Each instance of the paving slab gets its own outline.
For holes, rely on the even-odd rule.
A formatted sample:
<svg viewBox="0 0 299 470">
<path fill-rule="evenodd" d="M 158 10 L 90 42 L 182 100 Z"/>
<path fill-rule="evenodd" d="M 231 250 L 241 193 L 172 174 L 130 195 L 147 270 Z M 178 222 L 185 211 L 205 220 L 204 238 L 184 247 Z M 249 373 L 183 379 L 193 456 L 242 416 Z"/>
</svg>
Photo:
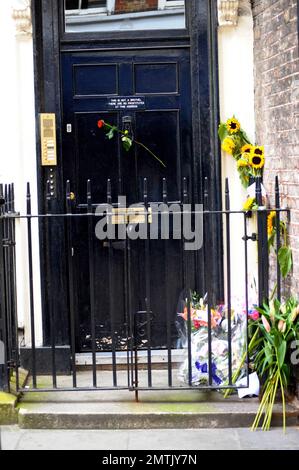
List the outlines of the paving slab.
<svg viewBox="0 0 299 470">
<path fill-rule="evenodd" d="M 115 450 L 147 450 L 151 451 L 162 450 L 249 450 L 262 449 L 277 450 L 299 450 L 299 427 L 287 428 L 285 435 L 281 429 L 272 429 L 266 432 L 258 431 L 252 433 L 249 429 L 239 428 L 215 429 L 170 429 L 148 430 L 26 430 L 20 429 L 16 426 L 2 427 L 2 449 L 7 450 L 103 450 L 108 452 Z"/>
</svg>

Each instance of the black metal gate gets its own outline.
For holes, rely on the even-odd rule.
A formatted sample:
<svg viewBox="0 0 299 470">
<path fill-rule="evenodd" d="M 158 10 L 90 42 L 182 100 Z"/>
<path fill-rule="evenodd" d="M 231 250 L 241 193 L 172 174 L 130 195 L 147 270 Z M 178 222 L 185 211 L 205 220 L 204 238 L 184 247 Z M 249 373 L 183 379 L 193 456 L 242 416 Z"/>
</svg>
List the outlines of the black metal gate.
<svg viewBox="0 0 299 470">
<path fill-rule="evenodd" d="M 32 214 L 29 183 L 27 189 L 27 214 L 15 213 L 13 185 L 0 186 L 0 289 L 1 309 L 0 338 L 5 352 L 0 371 L 0 388 L 9 391 L 11 376 L 15 377 L 17 391 L 129 389 L 138 393 L 138 390 L 206 388 L 210 389 L 233 388 L 236 365 L 235 347 L 237 316 L 234 308 L 231 277 L 232 263 L 231 231 L 236 219 L 242 224 L 243 258 L 240 262 L 240 274 L 243 278 L 243 317 L 238 334 L 241 339 L 240 354 L 247 353 L 249 301 L 248 243 L 257 243 L 258 259 L 258 294 L 257 303 L 261 304 L 269 295 L 269 264 L 267 242 L 267 216 L 269 211 L 263 204 L 260 179 L 256 180 L 257 222 L 257 233 L 248 234 L 248 212 L 231 210 L 228 179 L 225 190 L 225 211 L 209 211 L 209 193 L 206 179 L 203 205 L 189 205 L 190 197 L 187 179 L 183 178 L 182 200 L 169 210 L 166 178 L 161 183 L 161 205 L 152 206 L 148 197 L 148 180 L 143 181 L 143 199 L 137 207 L 124 207 L 112 200 L 111 181 L 107 181 L 107 202 L 95 208 L 92 202 L 92 183 L 87 180 L 86 210 L 75 213 L 70 183 L 66 183 L 66 212 L 59 214 L 51 212 L 51 191 L 48 183 L 48 209 L 46 214 Z M 77 337 L 80 326 L 75 315 L 76 292 L 74 286 L 74 249 L 72 240 L 74 227 L 78 220 L 86 225 L 86 239 L 81 241 L 88 246 L 88 270 L 84 274 L 86 286 L 89 291 L 89 309 L 86 315 L 87 334 L 90 345 L 90 382 L 81 384 L 78 375 Z M 39 230 L 44 232 L 46 241 L 47 311 L 42 313 L 48 316 L 50 331 L 49 351 L 48 386 L 42 378 L 38 363 L 39 347 L 36 343 L 37 326 L 34 305 L 35 294 L 32 231 L 32 223 L 38 224 Z M 16 224 L 26 224 L 28 261 L 28 276 L 30 324 L 30 339 L 26 345 L 31 357 L 27 364 L 30 374 L 26 387 L 19 381 L 19 369 L 22 365 L 22 352 L 18 331 L 16 269 L 16 247 L 15 236 Z M 56 329 L 56 316 L 52 301 L 58 295 L 67 298 L 69 317 L 69 371 L 68 382 L 62 381 L 57 363 L 58 351 L 61 346 Z M 162 316 L 163 312 L 156 312 L 152 300 L 153 276 L 157 268 L 151 264 L 151 251 L 157 243 L 164 251 L 165 265 L 160 266 L 165 278 L 162 291 L 165 303 L 164 315 L 160 323 L 164 329 L 165 344 L 156 344 L 153 320 L 157 314 Z M 209 256 L 209 235 L 215 224 L 221 224 L 225 233 L 225 299 L 216 298 L 217 282 Z M 100 294 L 96 289 L 95 270 L 96 244 L 99 240 L 106 245 L 108 267 L 105 281 L 109 296 L 109 323 L 105 328 L 105 336 L 101 329 Z M 65 238 L 65 266 L 68 282 L 67 291 L 53 292 L 51 267 L 51 238 L 55 232 Z M 170 236 L 177 241 L 177 270 L 175 274 L 181 281 L 181 289 L 174 293 L 169 290 L 169 277 L 175 275 L 168 268 Z M 221 344 L 225 346 L 221 372 L 216 365 L 215 339 L 221 328 Z M 105 219 L 107 232 L 116 230 L 117 236 L 103 238 L 96 224 Z M 287 210 L 280 208 L 278 182 L 276 178 L 276 224 L 280 223 L 280 213 Z M 136 298 L 134 287 L 136 276 L 143 285 L 143 302 Z M 123 292 L 114 291 L 114 277 L 119 275 L 122 270 Z M 123 325 L 115 316 L 115 304 L 123 302 Z M 197 285 L 196 270 L 204 268 L 204 285 Z M 204 360 L 198 354 L 198 345 L 207 347 Z M 281 290 L 280 271 L 277 267 L 277 291 L 279 297 Z M 117 249 L 119 264 L 116 273 L 114 259 Z M 248 354 L 243 374 L 248 379 Z M 138 247 L 138 261 L 133 253 L 137 243 Z M 193 242 L 198 243 L 191 249 L 186 249 Z M 133 231 L 138 232 L 136 237 L 131 236 Z M 277 236 L 277 249 L 281 245 Z M 188 222 L 189 232 L 185 230 Z M 221 309 L 214 307 L 221 304 Z M 219 313 L 222 308 L 223 318 Z"/>
</svg>

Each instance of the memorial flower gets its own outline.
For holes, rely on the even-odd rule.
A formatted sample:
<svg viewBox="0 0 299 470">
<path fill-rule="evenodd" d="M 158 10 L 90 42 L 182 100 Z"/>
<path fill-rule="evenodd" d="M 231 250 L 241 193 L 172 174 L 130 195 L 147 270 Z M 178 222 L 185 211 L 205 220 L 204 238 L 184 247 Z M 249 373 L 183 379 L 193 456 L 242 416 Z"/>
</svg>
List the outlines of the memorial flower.
<svg viewBox="0 0 299 470">
<path fill-rule="evenodd" d="M 133 144 L 135 144 L 141 147 L 148 153 L 157 161 L 164 167 L 166 167 L 165 163 L 153 152 L 145 145 L 141 142 L 137 141 L 129 132 L 127 129 L 122 130 L 115 126 L 108 123 L 102 119 L 97 121 L 97 127 L 106 131 L 106 135 L 109 140 L 113 139 L 117 134 L 119 135 L 123 146 L 124 150 L 128 152 L 131 148 Z"/>
<path fill-rule="evenodd" d="M 240 130 L 241 126 L 239 121 L 235 118 L 234 117 L 229 119 L 228 119 L 226 124 L 228 132 L 231 134 L 235 134 L 236 133 Z"/>
<path fill-rule="evenodd" d="M 220 123 L 218 132 L 222 145 L 222 150 L 228 154 L 233 156 L 237 163 L 237 167 L 242 185 L 246 188 L 250 185 L 250 179 L 262 175 L 262 171 L 265 164 L 264 146 L 256 146 L 251 143 L 246 133 L 242 128 L 240 122 L 233 116 L 224 123 Z"/>
<path fill-rule="evenodd" d="M 252 426 L 252 430 L 256 430 L 260 424 L 263 430 L 269 430 L 271 425 L 274 404 L 277 398 L 278 393 L 281 394 L 283 410 L 283 428 L 286 429 L 286 391 L 290 383 L 290 370 L 291 366 L 290 357 L 293 341 L 298 341 L 299 337 L 299 324 L 297 316 L 293 313 L 299 311 L 299 304 L 297 299 L 290 297 L 282 304 L 277 298 L 270 304 L 265 303 L 259 310 L 261 314 L 261 320 L 256 321 L 256 339 L 249 349 L 249 352 L 253 357 L 254 368 L 260 376 L 264 378 L 261 400 L 255 419 Z"/>
<path fill-rule="evenodd" d="M 211 338 L 211 373 L 213 384 L 220 387 L 226 384 L 228 379 L 228 357 L 229 351 L 228 328 L 228 319 L 229 315 L 228 306 L 222 303 L 209 309 L 204 297 L 202 299 L 196 292 L 192 292 L 189 307 L 187 299 L 183 300 L 184 305 L 183 312 L 177 314 L 179 319 L 177 323 L 180 339 L 180 343 L 183 347 L 187 347 L 188 343 L 188 321 L 190 317 L 191 329 L 191 351 L 192 385 L 207 385 L 209 380 L 209 349 L 208 345 L 209 325 L 208 316 L 210 312 Z M 247 310 L 243 302 L 237 299 L 232 299 L 230 312 L 231 324 L 231 335 L 232 369 L 239 376 L 242 368 L 238 369 L 243 354 L 246 349 L 246 336 L 247 314 L 250 321 L 259 319 L 259 313 L 254 305 Z M 189 362 L 187 357 L 179 369 L 179 378 L 184 382 L 189 383 Z"/>
</svg>

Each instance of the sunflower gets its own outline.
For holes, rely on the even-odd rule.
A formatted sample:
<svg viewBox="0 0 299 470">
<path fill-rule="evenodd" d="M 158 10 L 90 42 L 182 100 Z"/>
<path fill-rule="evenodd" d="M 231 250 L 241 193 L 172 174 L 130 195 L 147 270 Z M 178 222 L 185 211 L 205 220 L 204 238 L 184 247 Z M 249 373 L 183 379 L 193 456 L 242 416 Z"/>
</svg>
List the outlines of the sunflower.
<svg viewBox="0 0 299 470">
<path fill-rule="evenodd" d="M 247 153 L 251 153 L 251 152 L 253 149 L 254 148 L 253 145 L 249 144 L 245 144 L 241 149 L 241 154 Z"/>
<path fill-rule="evenodd" d="M 249 197 L 245 202 L 243 206 L 243 210 L 246 211 L 246 212 L 251 210 L 252 209 L 255 202 L 255 197 Z"/>
<path fill-rule="evenodd" d="M 273 222 L 276 216 L 276 212 L 275 211 L 271 211 L 268 216 L 267 219 L 267 231 L 269 236 L 272 235 L 274 228 L 274 224 Z"/>
<path fill-rule="evenodd" d="M 240 168 L 248 167 L 249 163 L 246 157 L 246 155 L 242 155 L 242 157 L 238 160 L 237 165 L 238 170 Z"/>
<path fill-rule="evenodd" d="M 226 137 L 223 141 L 222 145 L 222 149 L 229 154 L 232 155 L 234 150 L 235 150 L 236 145 L 233 139 L 229 137 Z"/>
<path fill-rule="evenodd" d="M 234 134 L 238 132 L 240 130 L 241 126 L 239 121 L 233 117 L 233 118 L 228 119 L 226 123 L 227 129 L 230 134 Z"/>
<path fill-rule="evenodd" d="M 254 148 L 253 146 L 253 151 L 255 155 L 262 156 L 264 157 L 264 146 L 255 146 Z"/>
<path fill-rule="evenodd" d="M 264 152 L 264 148 L 262 147 L 254 147 L 250 154 L 249 161 L 250 166 L 255 169 L 261 169 L 264 167 L 265 161 Z"/>
</svg>

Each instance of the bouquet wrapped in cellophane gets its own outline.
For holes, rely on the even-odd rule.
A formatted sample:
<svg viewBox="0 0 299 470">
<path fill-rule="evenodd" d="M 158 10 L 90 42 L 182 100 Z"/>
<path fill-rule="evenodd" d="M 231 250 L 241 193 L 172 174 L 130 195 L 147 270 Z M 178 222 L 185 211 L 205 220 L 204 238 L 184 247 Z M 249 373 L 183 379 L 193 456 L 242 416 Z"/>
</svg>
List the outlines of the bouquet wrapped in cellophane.
<svg viewBox="0 0 299 470">
<path fill-rule="evenodd" d="M 192 385 L 196 386 L 203 385 L 209 385 L 209 352 L 208 329 L 208 306 L 205 298 L 201 298 L 198 294 L 192 292 L 190 304 L 191 336 L 191 367 Z M 222 303 L 210 309 L 211 321 L 211 365 L 212 385 L 220 388 L 228 383 L 229 367 L 228 307 Z M 239 366 L 243 353 L 246 348 L 247 314 L 246 306 L 240 301 L 233 299 L 231 306 L 231 350 L 232 372 L 236 371 Z M 179 333 L 179 339 L 178 346 L 188 349 L 188 300 L 181 298 L 179 304 L 178 309 L 179 309 L 177 325 Z M 179 379 L 188 385 L 189 382 L 189 361 L 187 356 L 179 370 Z M 253 306 L 248 312 L 248 317 L 254 319 L 259 315 Z M 246 373 L 246 369 L 240 373 L 240 377 Z"/>
</svg>

